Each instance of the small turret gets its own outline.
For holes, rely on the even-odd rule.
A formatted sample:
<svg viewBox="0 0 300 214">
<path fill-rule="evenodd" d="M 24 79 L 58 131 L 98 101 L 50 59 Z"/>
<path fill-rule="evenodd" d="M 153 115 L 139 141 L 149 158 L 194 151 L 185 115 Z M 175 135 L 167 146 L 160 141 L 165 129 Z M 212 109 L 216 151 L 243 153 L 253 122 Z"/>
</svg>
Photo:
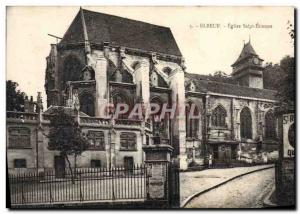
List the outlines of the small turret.
<svg viewBox="0 0 300 214">
<path fill-rule="evenodd" d="M 36 113 L 40 113 L 43 112 L 43 103 L 42 99 L 41 92 L 38 92 L 36 104 Z"/>
<path fill-rule="evenodd" d="M 253 88 L 258 88 L 263 89 L 263 69 L 262 65 L 263 59 L 260 58 L 255 51 L 251 44 L 249 39 L 249 42 L 245 44 L 243 48 L 241 53 L 236 61 L 232 65 L 233 70 L 232 75 L 238 82 L 240 86 L 247 86 Z"/>
</svg>

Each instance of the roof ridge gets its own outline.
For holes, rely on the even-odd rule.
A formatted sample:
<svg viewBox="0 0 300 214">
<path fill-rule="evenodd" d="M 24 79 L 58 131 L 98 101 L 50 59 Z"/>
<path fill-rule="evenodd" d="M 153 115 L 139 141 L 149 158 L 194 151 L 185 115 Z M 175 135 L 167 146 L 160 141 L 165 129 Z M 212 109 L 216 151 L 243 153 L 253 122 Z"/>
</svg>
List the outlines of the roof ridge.
<svg viewBox="0 0 300 214">
<path fill-rule="evenodd" d="M 87 28 L 84 15 L 83 10 L 80 6 L 81 19 L 83 31 L 84 36 L 85 52 L 87 53 L 91 53 L 91 49 L 89 40 Z"/>
<path fill-rule="evenodd" d="M 124 17 L 116 15 L 106 13 L 94 11 L 85 9 L 81 9 L 84 11 L 93 13 L 100 14 L 108 16 L 112 16 L 120 19 L 124 19 L 127 20 L 141 23 L 150 25 L 163 28 L 170 29 L 170 27 L 160 25 L 154 24 L 147 22 L 134 19 Z"/>
<path fill-rule="evenodd" d="M 239 85 L 237 84 L 233 84 L 222 82 L 215 81 L 211 80 L 201 80 L 204 81 L 216 83 L 229 85 L 233 85 L 238 87 L 245 88 L 252 90 L 252 89 L 254 90 L 258 90 L 269 91 L 276 92 L 276 90 L 261 88 L 263 89 L 258 88 L 254 88 L 246 86 Z"/>
</svg>

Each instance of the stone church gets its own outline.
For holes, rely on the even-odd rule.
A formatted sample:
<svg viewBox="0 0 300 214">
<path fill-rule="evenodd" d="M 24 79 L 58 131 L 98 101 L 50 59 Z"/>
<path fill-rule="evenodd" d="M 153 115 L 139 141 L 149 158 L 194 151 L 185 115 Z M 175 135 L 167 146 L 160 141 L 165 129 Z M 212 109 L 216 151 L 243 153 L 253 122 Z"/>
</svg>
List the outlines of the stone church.
<svg viewBox="0 0 300 214">
<path fill-rule="evenodd" d="M 58 173 L 66 168 L 65 161 L 59 156 L 59 152 L 48 150 L 49 119 L 55 110 L 62 106 L 69 114 L 76 114 L 83 133 L 89 138 L 90 148 L 76 159 L 76 167 L 92 167 L 129 166 L 144 163 L 144 152 L 142 148 L 156 144 L 153 140 L 155 125 L 159 124 L 159 144 L 166 144 L 173 148 L 172 158 L 179 162 L 181 170 L 195 165 L 204 167 L 210 157 L 214 164 L 252 161 L 262 153 L 276 151 L 277 127 L 273 113 L 276 92 L 263 88 L 263 60 L 257 54 L 249 41 L 242 49 L 241 53 L 232 65 L 233 70 L 230 77 L 216 79 L 214 76 L 208 76 L 186 72 L 183 57 L 169 28 L 106 14 L 80 9 L 70 26 L 59 43 L 51 45 L 50 55 L 46 58 L 47 64 L 45 79 L 45 86 L 47 97 L 47 109 L 42 110 L 42 101 L 40 93 L 34 102 L 32 98 L 25 101 L 25 112 L 7 112 L 7 163 L 10 171 L 44 170 L 52 167 Z M 160 105 L 166 103 L 170 106 L 175 103 L 188 109 L 193 103 L 196 107 L 195 111 L 199 116 L 198 118 L 180 117 L 171 118 L 168 114 L 158 121 L 153 117 L 144 120 L 130 119 L 125 114 L 121 118 L 111 119 L 100 114 L 100 107 L 108 103 L 125 103 L 129 106 L 139 103 L 156 103 Z M 73 165 L 75 160 L 71 160 Z"/>
</svg>

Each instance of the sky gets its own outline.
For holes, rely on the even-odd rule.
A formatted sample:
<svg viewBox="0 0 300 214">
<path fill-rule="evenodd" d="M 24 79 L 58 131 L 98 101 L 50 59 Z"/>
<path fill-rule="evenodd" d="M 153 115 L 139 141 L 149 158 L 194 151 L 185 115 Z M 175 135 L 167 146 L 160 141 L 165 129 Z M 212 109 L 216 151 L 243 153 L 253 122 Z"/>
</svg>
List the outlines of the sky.
<svg viewBox="0 0 300 214">
<path fill-rule="evenodd" d="M 293 8 L 289 7 L 194 7 L 188 6 L 178 7 L 90 7 L 85 6 L 84 9 L 115 15 L 163 26 L 170 28 L 186 62 L 187 72 L 202 74 L 208 74 L 217 71 L 221 71 L 231 74 L 231 64 L 236 60 L 240 53 L 244 43 L 250 40 L 257 54 L 266 62 L 279 63 L 282 58 L 287 55 L 293 56 L 294 51 L 287 27 L 289 21 L 293 23 Z M 41 91 L 45 105 L 46 99 L 44 87 L 46 60 L 50 50 L 50 43 L 56 43 L 56 39 L 46 35 L 51 34 L 62 37 L 77 14 L 79 7 L 19 7 L 7 7 L 6 58 L 6 78 L 17 82 L 20 89 L 30 96 L 36 97 L 38 91 Z"/>
</svg>

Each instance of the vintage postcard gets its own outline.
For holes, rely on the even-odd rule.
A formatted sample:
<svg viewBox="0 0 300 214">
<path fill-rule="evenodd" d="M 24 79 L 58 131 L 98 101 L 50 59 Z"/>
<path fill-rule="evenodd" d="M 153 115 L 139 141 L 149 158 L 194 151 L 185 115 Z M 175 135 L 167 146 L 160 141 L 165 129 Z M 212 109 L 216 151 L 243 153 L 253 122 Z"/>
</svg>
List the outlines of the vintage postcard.
<svg viewBox="0 0 300 214">
<path fill-rule="evenodd" d="M 192 6 L 184 7 L 80 6 L 7 6 L 6 11 L 6 130 L 7 206 L 14 209 L 39 208 L 153 209 L 252 208 L 296 208 L 295 145 L 295 9 L 291 7 L 214 7 Z"/>
</svg>

